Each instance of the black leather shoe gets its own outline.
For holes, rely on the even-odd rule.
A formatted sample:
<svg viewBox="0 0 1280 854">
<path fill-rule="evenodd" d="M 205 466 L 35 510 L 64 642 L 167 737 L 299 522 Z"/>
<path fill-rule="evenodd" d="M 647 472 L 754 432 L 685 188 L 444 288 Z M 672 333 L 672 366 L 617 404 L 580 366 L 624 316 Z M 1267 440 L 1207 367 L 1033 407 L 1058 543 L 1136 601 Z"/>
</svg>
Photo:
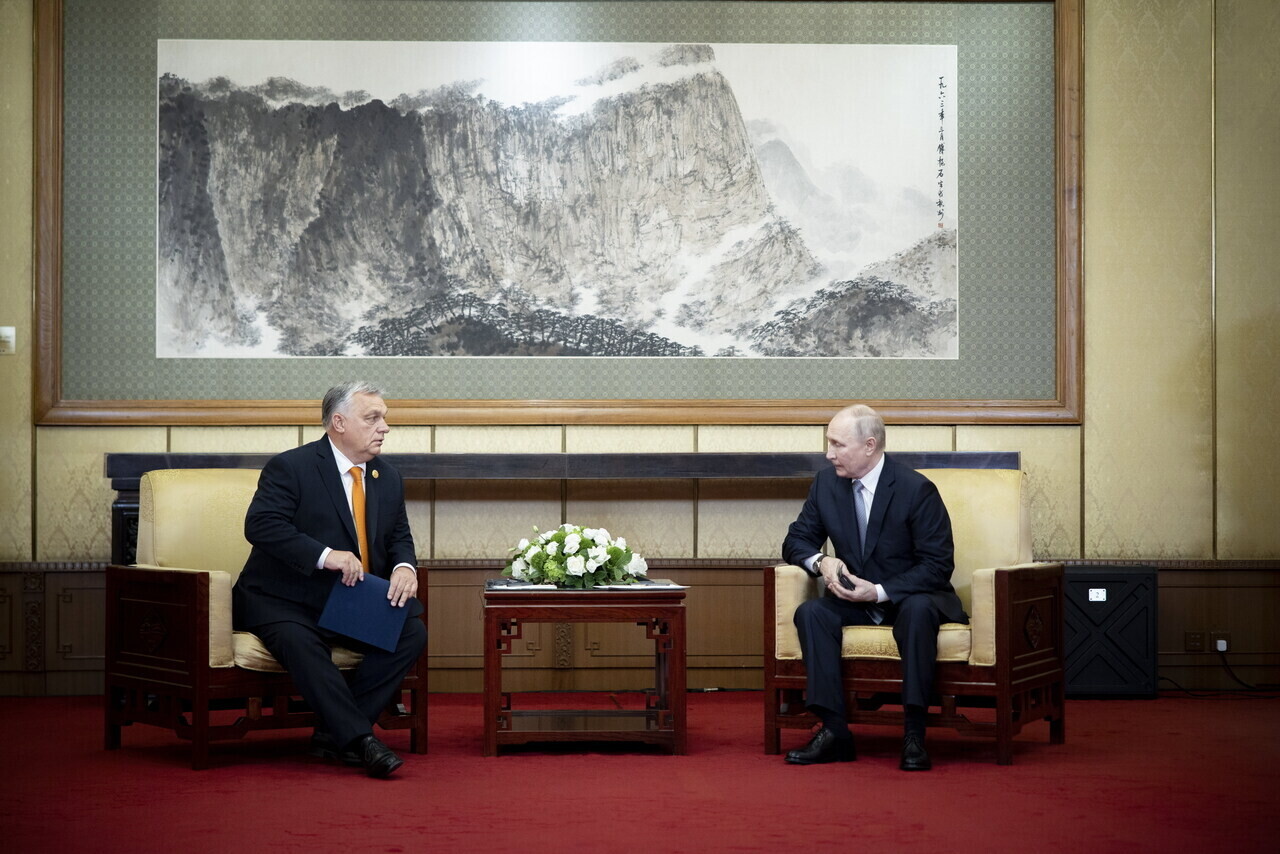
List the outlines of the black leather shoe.
<svg viewBox="0 0 1280 854">
<path fill-rule="evenodd" d="M 922 771 L 931 769 L 931 760 L 924 746 L 923 737 L 916 735 L 908 735 L 904 738 L 900 765 L 900 769 L 906 771 Z"/>
<path fill-rule="evenodd" d="M 367 774 L 371 777 L 378 778 L 387 778 L 403 764 L 403 760 L 372 734 L 359 738 L 350 746 L 358 754 Z"/>
<path fill-rule="evenodd" d="M 309 755 L 318 758 L 333 760 L 339 760 L 345 764 L 353 766 L 360 766 L 364 763 L 359 754 L 350 749 L 339 750 L 333 738 L 329 733 L 317 730 L 313 734 L 310 742 Z"/>
<path fill-rule="evenodd" d="M 805 747 L 789 751 L 786 755 L 786 763 L 804 765 L 856 761 L 856 753 L 852 737 L 840 739 L 830 730 L 823 726 L 812 738 Z"/>
</svg>

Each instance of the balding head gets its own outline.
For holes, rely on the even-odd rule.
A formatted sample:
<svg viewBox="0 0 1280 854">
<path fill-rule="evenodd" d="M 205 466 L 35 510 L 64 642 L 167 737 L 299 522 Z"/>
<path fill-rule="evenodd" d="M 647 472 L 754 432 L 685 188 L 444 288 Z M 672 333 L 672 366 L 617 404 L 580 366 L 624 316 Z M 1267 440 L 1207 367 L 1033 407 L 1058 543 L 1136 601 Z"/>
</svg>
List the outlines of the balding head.
<svg viewBox="0 0 1280 854">
<path fill-rule="evenodd" d="M 831 420 L 827 429 L 827 459 L 831 461 L 841 477 L 860 478 L 875 467 L 884 452 L 885 442 L 885 426 L 882 417 L 868 406 L 857 404 L 842 409 Z"/>
</svg>

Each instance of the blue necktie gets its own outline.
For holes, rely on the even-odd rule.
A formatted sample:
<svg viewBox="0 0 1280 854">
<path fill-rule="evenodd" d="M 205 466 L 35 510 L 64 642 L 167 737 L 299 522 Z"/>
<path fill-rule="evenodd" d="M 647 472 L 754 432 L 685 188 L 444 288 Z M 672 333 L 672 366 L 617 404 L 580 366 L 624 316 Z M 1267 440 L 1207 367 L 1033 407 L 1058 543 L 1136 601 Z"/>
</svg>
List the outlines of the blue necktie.
<svg viewBox="0 0 1280 854">
<path fill-rule="evenodd" d="M 855 480 L 853 485 L 855 502 L 855 514 L 857 518 L 857 522 L 860 545 L 864 553 L 865 547 L 866 531 L 868 522 L 865 502 L 863 496 L 863 492 L 864 488 L 860 480 Z"/>
<path fill-rule="evenodd" d="M 857 520 L 860 544 L 865 555 L 865 546 L 866 532 L 869 521 L 863 494 L 865 488 L 860 480 L 855 480 L 853 487 L 855 500 L 855 513 Z M 867 609 L 874 624 L 878 625 L 882 624 L 885 617 L 884 609 L 879 604 L 868 604 Z"/>
</svg>

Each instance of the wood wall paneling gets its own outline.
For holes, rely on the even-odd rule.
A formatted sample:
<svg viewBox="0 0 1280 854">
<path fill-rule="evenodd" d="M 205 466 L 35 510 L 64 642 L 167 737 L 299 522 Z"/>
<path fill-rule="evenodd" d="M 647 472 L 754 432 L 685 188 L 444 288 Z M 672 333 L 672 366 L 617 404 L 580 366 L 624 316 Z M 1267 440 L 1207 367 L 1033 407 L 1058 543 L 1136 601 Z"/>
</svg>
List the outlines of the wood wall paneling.
<svg viewBox="0 0 1280 854">
<path fill-rule="evenodd" d="M 105 580 L 100 564 L 42 564 L 20 562 L 0 564 L 0 696 L 29 696 L 98 694 L 102 693 L 105 634 Z"/>
<path fill-rule="evenodd" d="M 1242 688 L 1231 673 L 1249 685 L 1280 689 L 1280 623 L 1274 618 L 1280 607 L 1280 569 L 1243 570 L 1226 568 L 1184 570 L 1165 568 L 1159 574 L 1159 620 L 1158 653 L 1159 673 L 1184 687 L 1196 689 L 1229 690 Z M 1204 653 L 1186 651 L 1186 632 L 1202 633 L 1207 641 L 1214 632 L 1229 632 L 1232 641 L 1225 659 L 1208 647 Z M 1176 686 L 1166 680 L 1160 687 L 1167 690 Z"/>
</svg>

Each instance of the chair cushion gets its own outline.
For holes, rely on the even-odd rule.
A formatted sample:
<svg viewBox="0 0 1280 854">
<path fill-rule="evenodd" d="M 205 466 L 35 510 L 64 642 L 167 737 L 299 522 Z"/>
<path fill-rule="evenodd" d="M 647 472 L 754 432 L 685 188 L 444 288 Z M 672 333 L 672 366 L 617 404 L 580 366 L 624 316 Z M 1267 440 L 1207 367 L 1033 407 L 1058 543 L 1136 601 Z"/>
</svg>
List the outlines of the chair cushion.
<svg viewBox="0 0 1280 854">
<path fill-rule="evenodd" d="M 900 655 L 890 626 L 850 626 L 843 629 L 842 658 L 891 660 L 899 660 Z M 946 623 L 939 627 L 937 661 L 965 662 L 969 660 L 971 641 L 970 627 L 964 624 Z"/>
<path fill-rule="evenodd" d="M 818 595 L 818 582 L 799 567 L 782 565 L 775 568 L 775 658 L 782 660 L 801 660 L 802 656 L 797 632 L 792 617 L 800 603 Z M 890 626 L 865 626 L 861 627 L 846 627 L 843 632 L 842 657 L 897 660 L 899 656 Z M 946 623 L 939 628 L 937 661 L 964 661 L 989 664 L 994 662 L 994 638 L 990 642 L 991 648 L 980 661 L 971 660 L 974 642 L 973 633 L 969 625 Z M 991 605 L 986 604 L 994 597 L 984 589 L 975 599 L 983 605 L 978 610 L 990 622 Z M 992 569 L 976 575 L 977 589 L 993 584 Z"/>
<path fill-rule="evenodd" d="M 261 672 L 283 673 L 284 669 L 268 651 L 257 636 L 249 632 L 235 631 L 233 637 L 235 665 L 243 669 Z M 341 669 L 354 669 L 364 657 L 359 653 L 336 646 L 332 648 L 332 660 Z"/>
</svg>

